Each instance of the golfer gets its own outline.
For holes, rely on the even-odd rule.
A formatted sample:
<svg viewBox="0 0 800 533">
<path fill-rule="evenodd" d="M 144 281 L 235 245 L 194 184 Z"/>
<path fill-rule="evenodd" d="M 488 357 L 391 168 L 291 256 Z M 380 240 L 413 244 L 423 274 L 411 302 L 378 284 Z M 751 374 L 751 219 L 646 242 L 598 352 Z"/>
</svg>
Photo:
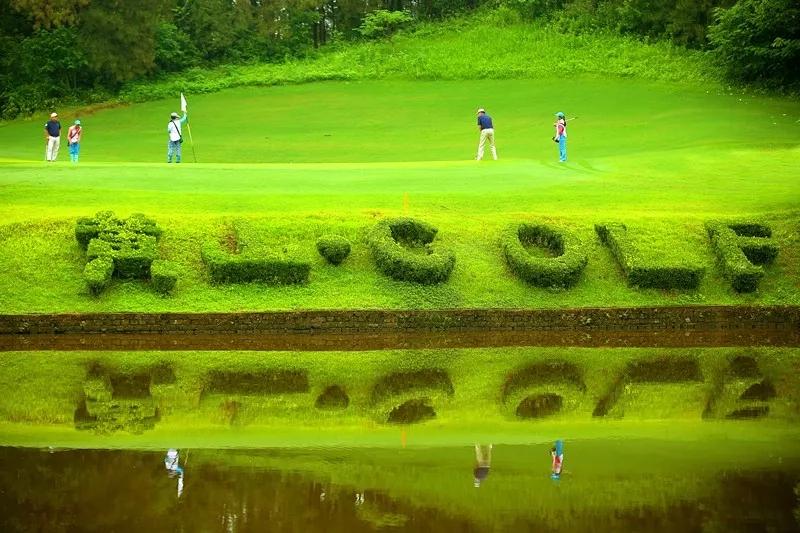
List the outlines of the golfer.
<svg viewBox="0 0 800 533">
<path fill-rule="evenodd" d="M 478 110 L 477 126 L 480 132 L 480 137 L 477 156 L 477 160 L 482 160 L 484 153 L 484 149 L 486 141 L 489 141 L 491 151 L 494 160 L 498 160 L 495 144 L 493 123 L 491 117 L 486 114 L 485 110 L 482 108 Z"/>
<path fill-rule="evenodd" d="M 46 161 L 51 162 L 56 162 L 57 157 L 60 146 L 60 137 L 61 125 L 58 119 L 58 114 L 54 112 L 50 114 L 50 120 L 44 125 L 46 145 Z"/>
<path fill-rule="evenodd" d="M 78 162 L 80 147 L 80 143 L 82 136 L 82 128 L 80 120 L 75 120 L 74 124 L 68 129 L 68 141 L 69 153 L 71 162 L 76 163 Z"/>
<path fill-rule="evenodd" d="M 182 137 L 181 126 L 187 122 L 188 118 L 187 114 L 184 112 L 183 116 L 179 118 L 178 113 L 172 112 L 170 116 L 170 120 L 167 127 L 168 137 L 168 145 L 167 162 L 171 163 L 174 154 L 176 163 L 181 163 L 181 144 L 183 141 Z"/>
<path fill-rule="evenodd" d="M 567 143 L 567 121 L 563 112 L 556 113 L 555 131 L 554 141 L 558 142 L 559 150 L 559 162 L 566 162 L 567 158 L 566 141 Z"/>
</svg>

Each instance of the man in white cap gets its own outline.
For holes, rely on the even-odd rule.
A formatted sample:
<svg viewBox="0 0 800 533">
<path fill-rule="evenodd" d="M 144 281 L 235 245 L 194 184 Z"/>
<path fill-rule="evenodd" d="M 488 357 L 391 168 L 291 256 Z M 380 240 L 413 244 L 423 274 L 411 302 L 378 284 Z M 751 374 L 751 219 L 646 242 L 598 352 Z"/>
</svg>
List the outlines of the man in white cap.
<svg viewBox="0 0 800 533">
<path fill-rule="evenodd" d="M 477 156 L 477 160 L 482 160 L 484 153 L 484 149 L 486 141 L 489 141 L 491 151 L 494 160 L 498 160 L 497 155 L 494 138 L 494 130 L 491 117 L 487 115 L 484 109 L 480 108 L 478 111 L 478 117 L 477 122 L 480 133 L 480 138 Z"/>
<path fill-rule="evenodd" d="M 181 126 L 186 123 L 188 119 L 185 111 L 183 117 L 179 117 L 178 113 L 172 112 L 170 116 L 170 121 L 167 126 L 168 138 L 168 145 L 167 162 L 171 163 L 174 154 L 176 163 L 181 163 L 181 144 L 183 141 L 182 137 Z"/>
<path fill-rule="evenodd" d="M 56 112 L 52 112 L 50 115 L 50 120 L 44 125 L 46 145 L 46 161 L 51 162 L 56 161 L 60 145 L 60 136 L 61 126 Z"/>
</svg>

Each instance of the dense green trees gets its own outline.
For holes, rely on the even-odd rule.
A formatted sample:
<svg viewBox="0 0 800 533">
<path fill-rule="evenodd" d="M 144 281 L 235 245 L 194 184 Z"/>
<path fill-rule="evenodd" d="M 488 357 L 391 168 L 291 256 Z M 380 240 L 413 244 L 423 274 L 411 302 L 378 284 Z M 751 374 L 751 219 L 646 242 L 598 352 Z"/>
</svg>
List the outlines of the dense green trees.
<svg viewBox="0 0 800 533">
<path fill-rule="evenodd" d="M 716 23 L 710 28 L 710 41 L 715 47 L 715 53 L 732 78 L 748 82 L 758 82 L 769 80 L 779 85 L 788 86 L 800 82 L 800 3 L 796 0 L 740 0 L 732 8 L 717 11 Z"/>
<path fill-rule="evenodd" d="M 342 40 L 384 37 L 416 20 L 436 19 L 489 4 L 516 11 L 524 21 L 548 16 L 561 31 L 609 30 L 655 39 L 669 39 L 680 45 L 697 48 L 712 48 L 732 79 L 782 87 L 798 84 L 800 8 L 795 0 L 565 0 L 136 0 L 0 0 L 0 117 L 9 117 L 47 107 L 66 99 L 103 99 L 129 80 L 178 71 L 194 66 L 263 61 L 277 61 L 305 55 L 317 47 Z"/>
</svg>

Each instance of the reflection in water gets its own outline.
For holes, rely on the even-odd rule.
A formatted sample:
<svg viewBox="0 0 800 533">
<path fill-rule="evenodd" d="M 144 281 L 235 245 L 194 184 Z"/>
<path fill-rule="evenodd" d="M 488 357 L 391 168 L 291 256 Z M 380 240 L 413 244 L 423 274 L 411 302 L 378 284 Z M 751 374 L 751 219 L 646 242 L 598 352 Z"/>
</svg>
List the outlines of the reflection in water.
<svg viewBox="0 0 800 533">
<path fill-rule="evenodd" d="M 475 465 L 473 473 L 474 477 L 474 485 L 476 488 L 481 486 L 481 484 L 488 476 L 491 468 L 492 452 L 493 444 L 483 445 L 475 444 Z"/>
<path fill-rule="evenodd" d="M 551 456 L 552 460 L 551 471 L 551 479 L 560 479 L 562 471 L 564 455 L 564 441 L 559 439 L 551 449 Z"/>
<path fill-rule="evenodd" d="M 649 442 L 647 451 L 643 442 L 570 442 L 571 462 L 576 474 L 553 488 L 546 468 L 541 465 L 543 446 L 502 446 L 502 454 L 494 458 L 493 480 L 476 491 L 463 481 L 464 448 L 398 449 L 332 449 L 192 450 L 192 489 L 176 499 L 174 480 L 164 476 L 164 468 L 182 479 L 187 453 L 171 448 L 164 457 L 159 452 L 95 450 L 47 451 L 0 447 L 0 531 L 137 531 L 232 531 L 338 531 L 355 532 L 391 528 L 396 531 L 786 531 L 797 530 L 795 488 L 800 480 L 800 459 L 785 456 L 780 469 L 759 469 L 757 460 L 763 449 L 723 451 L 719 460 L 688 443 Z M 492 445 L 475 445 L 476 470 L 492 466 Z M 619 452 L 626 454 L 626 469 L 619 470 L 615 460 Z"/>
<path fill-rule="evenodd" d="M 175 449 L 169 449 L 166 454 L 164 460 L 164 464 L 169 474 L 170 479 L 177 477 L 177 495 L 179 499 L 182 494 L 184 486 L 184 470 L 180 465 L 179 451 Z"/>
</svg>

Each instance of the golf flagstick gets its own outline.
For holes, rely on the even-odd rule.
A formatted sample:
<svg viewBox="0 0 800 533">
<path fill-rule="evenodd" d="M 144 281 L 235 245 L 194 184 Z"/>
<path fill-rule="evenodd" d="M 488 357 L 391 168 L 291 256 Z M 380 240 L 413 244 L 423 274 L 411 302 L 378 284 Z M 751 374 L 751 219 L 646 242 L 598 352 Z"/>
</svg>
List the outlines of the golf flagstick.
<svg viewBox="0 0 800 533">
<path fill-rule="evenodd" d="M 189 133 L 190 143 L 192 149 L 194 162 L 197 163 L 196 155 L 195 150 L 193 144 L 192 134 L 190 125 L 187 120 L 187 129 Z"/>
<path fill-rule="evenodd" d="M 197 163 L 196 153 L 194 148 L 192 135 L 190 123 L 187 118 L 187 124 L 186 122 L 187 129 L 189 133 L 190 143 L 192 149 L 194 162 Z M 187 102 L 182 92 L 180 94 L 181 110 L 185 115 L 187 112 Z"/>
</svg>

